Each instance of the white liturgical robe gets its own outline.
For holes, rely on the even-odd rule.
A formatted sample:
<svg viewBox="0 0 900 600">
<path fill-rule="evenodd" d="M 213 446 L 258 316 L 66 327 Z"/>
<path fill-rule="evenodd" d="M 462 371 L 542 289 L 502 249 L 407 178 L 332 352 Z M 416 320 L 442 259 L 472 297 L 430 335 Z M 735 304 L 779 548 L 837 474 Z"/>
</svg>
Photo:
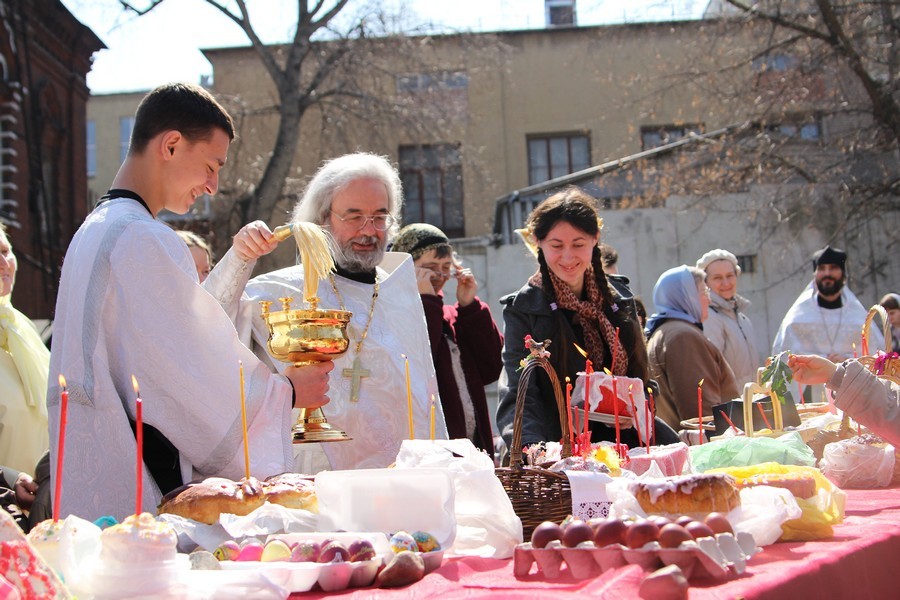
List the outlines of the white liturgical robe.
<svg viewBox="0 0 900 600">
<path fill-rule="evenodd" d="M 55 466 L 59 456 L 60 396 L 58 373 L 65 376 L 69 393 L 63 469 L 60 518 L 72 514 L 90 520 L 109 514 L 121 520 L 135 511 L 136 441 L 129 421 L 136 419 L 132 374 L 141 387 L 143 421 L 159 430 L 178 451 L 183 482 L 213 475 L 239 480 L 245 474 L 240 397 L 239 360 L 244 369 L 251 474 L 259 479 L 289 470 L 293 462 L 291 442 L 291 385 L 285 377 L 273 374 L 239 339 L 232 323 L 215 299 L 198 285 L 197 272 L 186 245 L 168 225 L 156 220 L 135 200 L 117 198 L 100 205 L 89 216 L 73 238 L 65 257 L 57 302 L 48 397 L 51 449 L 51 485 L 55 485 Z M 162 495 L 144 466 L 142 506 L 153 513 Z"/>
<path fill-rule="evenodd" d="M 838 355 L 843 359 L 852 358 L 854 354 L 854 344 L 858 355 L 862 355 L 862 327 L 866 319 L 867 311 L 853 293 L 846 286 L 842 290 L 842 308 L 831 309 L 823 308 L 818 305 L 815 284 L 813 280 L 796 300 L 784 318 L 775 339 L 772 351 L 774 355 L 786 350 L 798 354 L 815 354 L 823 356 Z M 884 349 L 884 337 L 876 327 L 872 327 L 868 337 L 869 355 Z"/>
<path fill-rule="evenodd" d="M 424 312 L 416 283 L 412 258 L 406 253 L 387 253 L 376 273 L 381 285 L 359 358 L 362 367 L 370 373 L 359 381 L 359 399 L 355 403 L 350 400 L 353 379 L 343 372 L 351 368 L 356 358 L 356 345 L 367 325 L 372 304 L 374 285 L 358 282 L 336 275 L 334 280 L 346 309 L 353 313 L 348 327 L 350 346 L 346 353 L 337 359 L 329 381 L 329 403 L 322 408 L 330 425 L 346 432 L 353 440 L 315 444 L 297 444 L 296 470 L 312 474 L 324 469 L 382 468 L 394 463 L 402 440 L 409 437 L 408 414 L 404 354 L 408 357 L 412 397 L 415 438 L 429 438 L 431 396 L 435 397 L 435 438 L 447 439 L 447 432 L 438 394 Z M 267 351 L 268 330 L 261 316 L 259 300 L 273 300 L 272 311 L 281 310 L 280 297 L 294 297 L 293 308 L 303 308 L 303 265 L 290 267 L 257 277 L 247 283 L 243 296 L 238 298 L 241 274 L 247 272 L 233 252 L 229 252 L 204 284 L 222 303 L 227 312 L 235 318 L 239 334 L 261 357 L 265 356 L 279 372 L 287 365 L 269 357 Z M 327 278 L 318 287 L 320 309 L 341 309 L 341 302 Z"/>
</svg>

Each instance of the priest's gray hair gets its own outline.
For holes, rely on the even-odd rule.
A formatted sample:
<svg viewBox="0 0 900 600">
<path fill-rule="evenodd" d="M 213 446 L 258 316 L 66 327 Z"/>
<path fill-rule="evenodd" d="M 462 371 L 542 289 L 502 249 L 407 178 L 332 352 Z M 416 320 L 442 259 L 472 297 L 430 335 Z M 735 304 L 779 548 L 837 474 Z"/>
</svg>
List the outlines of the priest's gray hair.
<svg viewBox="0 0 900 600">
<path fill-rule="evenodd" d="M 402 186 L 398 172 L 386 157 L 370 153 L 359 152 L 345 155 L 326 161 L 309 182 L 303 196 L 294 209 L 291 221 L 302 221 L 325 225 L 328 220 L 334 195 L 355 180 L 366 178 L 373 178 L 381 181 L 387 189 L 388 201 L 388 210 L 394 221 L 386 237 L 390 240 L 398 231 L 403 201 Z"/>
</svg>

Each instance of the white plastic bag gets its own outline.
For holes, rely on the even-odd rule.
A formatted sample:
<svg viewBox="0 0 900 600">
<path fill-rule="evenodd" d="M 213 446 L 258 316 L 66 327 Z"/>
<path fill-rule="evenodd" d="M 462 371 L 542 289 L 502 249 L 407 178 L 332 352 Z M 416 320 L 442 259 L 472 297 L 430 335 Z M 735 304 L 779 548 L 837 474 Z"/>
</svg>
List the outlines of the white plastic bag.
<svg viewBox="0 0 900 600">
<path fill-rule="evenodd" d="M 825 446 L 820 466 L 823 473 L 841 488 L 855 488 L 866 489 L 887 487 L 891 482 L 893 475 L 895 456 L 894 446 L 888 444 L 884 446 L 859 444 L 851 439 L 830 443 Z"/>
<path fill-rule="evenodd" d="M 736 533 L 743 531 L 751 534 L 758 546 L 765 546 L 774 543 L 782 536 L 782 524 L 789 520 L 801 518 L 802 511 L 794 497 L 789 490 L 767 486 L 755 486 L 740 490 L 741 505 L 729 512 L 728 517 Z"/>
<path fill-rule="evenodd" d="M 495 474 L 493 461 L 468 440 L 458 439 L 454 440 L 404 440 L 396 460 L 397 468 L 442 468 L 449 472 L 456 490 L 455 511 L 457 528 L 455 540 L 447 554 L 470 555 L 494 558 L 510 558 L 516 545 L 522 542 L 522 526 L 502 485 Z"/>
</svg>

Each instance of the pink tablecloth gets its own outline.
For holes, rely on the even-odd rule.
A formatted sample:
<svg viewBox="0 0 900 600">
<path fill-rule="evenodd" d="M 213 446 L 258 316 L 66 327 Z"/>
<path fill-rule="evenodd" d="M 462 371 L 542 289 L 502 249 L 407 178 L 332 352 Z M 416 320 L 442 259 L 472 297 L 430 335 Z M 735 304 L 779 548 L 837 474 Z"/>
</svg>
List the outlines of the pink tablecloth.
<svg viewBox="0 0 900 600">
<path fill-rule="evenodd" d="M 722 581 L 692 582 L 690 599 L 760 598 L 797 600 L 801 598 L 888 598 L 900 595 L 897 572 L 900 564 L 900 487 L 880 490 L 848 490 L 845 522 L 835 528 L 835 537 L 829 540 L 800 543 L 780 543 L 769 546 L 751 560 L 746 573 Z M 512 572 L 512 561 L 471 558 L 447 559 L 442 567 L 414 585 L 395 590 L 358 589 L 327 595 L 362 599 L 377 598 L 534 598 L 591 596 L 615 599 L 636 598 L 639 584 L 645 574 L 641 568 L 633 565 L 607 572 L 594 579 L 578 581 L 565 577 L 547 582 L 535 573 L 526 579 L 516 579 Z M 317 598 L 326 596 L 320 593 L 297 594 L 295 598 Z"/>
</svg>

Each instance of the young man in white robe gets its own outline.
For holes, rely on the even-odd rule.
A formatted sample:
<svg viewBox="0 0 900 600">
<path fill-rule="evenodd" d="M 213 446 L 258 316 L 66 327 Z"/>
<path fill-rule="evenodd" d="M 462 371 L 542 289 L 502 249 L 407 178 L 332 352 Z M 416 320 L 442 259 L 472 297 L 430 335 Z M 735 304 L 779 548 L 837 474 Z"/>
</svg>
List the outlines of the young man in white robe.
<svg viewBox="0 0 900 600">
<path fill-rule="evenodd" d="M 318 285 L 319 309 L 345 309 L 353 312 L 348 330 L 350 342 L 347 352 L 336 360 L 330 378 L 331 402 L 323 409 L 328 422 L 353 440 L 297 444 L 296 471 L 314 473 L 327 469 L 381 468 L 393 464 L 402 441 L 410 437 L 404 354 L 408 358 L 414 438 L 429 438 L 431 402 L 435 402 L 435 438 L 446 439 L 447 434 L 434 371 L 423 308 L 418 293 L 413 260 L 408 253 L 385 253 L 389 236 L 395 233 L 402 202 L 401 185 L 397 172 L 384 157 L 357 152 L 328 161 L 311 180 L 304 195 L 295 208 L 292 221 L 321 224 L 333 239 L 332 252 L 337 272 Z M 205 285 L 222 303 L 228 313 L 235 318 L 238 331 L 260 357 L 268 360 L 274 369 L 284 370 L 285 364 L 267 356 L 268 329 L 261 316 L 259 300 L 273 300 L 275 311 L 280 297 L 293 296 L 295 309 L 303 306 L 304 270 L 300 264 L 251 279 L 241 297 L 239 292 L 251 269 L 229 251 L 211 274 Z M 268 241 L 272 234 L 262 223 L 257 234 Z"/>
<path fill-rule="evenodd" d="M 793 304 L 784 318 L 774 341 L 772 350 L 773 356 L 783 351 L 788 351 L 798 354 L 823 356 L 836 363 L 854 357 L 854 352 L 862 356 L 861 330 L 867 316 L 867 311 L 846 284 L 846 264 L 847 254 L 841 250 L 827 246 L 813 254 L 814 278 Z M 870 355 L 883 348 L 883 335 L 873 327 L 868 338 Z M 808 399 L 819 401 L 823 392 L 820 386 L 813 391 L 806 392 Z"/>
<path fill-rule="evenodd" d="M 60 518 L 73 514 L 91 521 L 107 514 L 121 520 L 136 509 L 136 395 L 131 376 L 138 382 L 143 405 L 144 461 L 142 468 L 142 508 L 153 513 L 163 494 L 183 483 L 213 475 L 239 480 L 245 474 L 239 360 L 243 363 L 251 475 L 260 479 L 289 470 L 293 460 L 290 434 L 293 387 L 298 407 L 327 404 L 327 379 L 332 363 L 283 370 L 285 375 L 274 375 L 239 339 L 232 323 L 215 299 L 200 287 L 190 251 L 171 228 L 155 218 L 162 208 L 183 215 L 201 194 L 215 194 L 234 132 L 231 118 L 206 90 L 194 85 L 169 84 L 150 91 L 137 110 L 128 154 L 109 191 L 75 234 L 65 257 L 57 302 L 48 396 L 51 448 L 51 485 L 56 487 L 56 463 L 63 456 Z M 61 391 L 57 378 L 61 373 L 66 378 L 68 403 L 64 453 L 59 445 Z M 240 252 L 254 252 L 244 243 Z"/>
</svg>

